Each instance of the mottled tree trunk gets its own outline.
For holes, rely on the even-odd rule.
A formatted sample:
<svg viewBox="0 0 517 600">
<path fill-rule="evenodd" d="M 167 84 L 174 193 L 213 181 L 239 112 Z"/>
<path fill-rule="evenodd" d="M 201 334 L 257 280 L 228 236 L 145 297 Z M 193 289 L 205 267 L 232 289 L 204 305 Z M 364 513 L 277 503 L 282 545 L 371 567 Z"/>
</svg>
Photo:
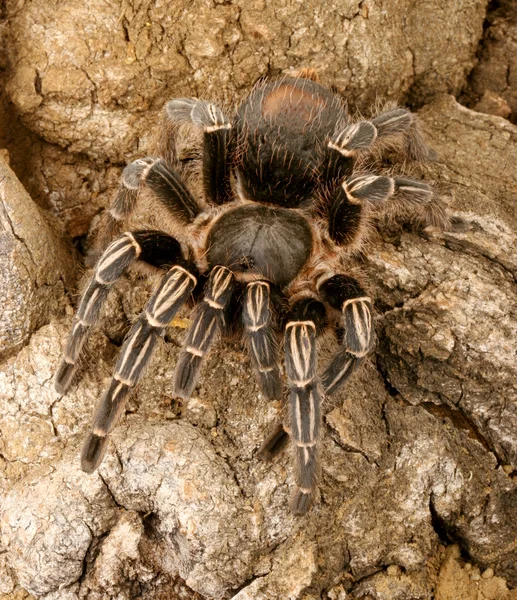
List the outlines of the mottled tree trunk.
<svg viewBox="0 0 517 600">
<path fill-rule="evenodd" d="M 459 600 L 517 598 L 508 588 L 517 585 L 517 496 L 514 472 L 517 462 L 517 154 L 515 48 L 516 15 L 509 0 L 485 19 L 486 2 L 474 0 L 412 2 L 408 0 L 252 1 L 161 3 L 153 0 L 13 2 L 0 6 L 0 149 L 0 226 L 0 599 L 32 597 L 50 600 L 105 599 L 288 599 Z M 267 402 L 258 391 L 248 359 L 240 342 L 218 342 L 191 400 L 180 404 L 172 394 L 172 375 L 188 313 L 175 322 L 142 382 L 98 472 L 89 476 L 80 471 L 78 450 L 125 333 L 151 291 L 153 282 L 135 271 L 121 280 L 89 345 L 80 377 L 64 397 L 54 392 L 53 379 L 70 326 L 78 291 L 85 282 L 82 243 L 115 193 L 123 163 L 155 151 L 160 135 L 160 109 L 173 96 L 198 96 L 232 105 L 261 77 L 303 67 L 317 68 L 323 83 L 337 85 L 352 107 L 368 114 L 374 101 L 408 103 L 418 111 L 427 140 L 437 152 L 436 161 L 414 167 L 441 195 L 455 223 L 451 231 L 415 231 L 384 216 L 364 255 L 356 258 L 375 299 L 378 346 L 342 392 L 325 400 L 321 486 L 313 509 L 303 518 L 292 517 L 287 506 L 293 482 L 289 450 L 266 463 L 255 455 L 265 437 L 283 415 L 281 402 Z M 327 362 L 336 340 L 321 340 L 320 366 Z M 198 155 L 185 143 L 185 158 Z"/>
</svg>

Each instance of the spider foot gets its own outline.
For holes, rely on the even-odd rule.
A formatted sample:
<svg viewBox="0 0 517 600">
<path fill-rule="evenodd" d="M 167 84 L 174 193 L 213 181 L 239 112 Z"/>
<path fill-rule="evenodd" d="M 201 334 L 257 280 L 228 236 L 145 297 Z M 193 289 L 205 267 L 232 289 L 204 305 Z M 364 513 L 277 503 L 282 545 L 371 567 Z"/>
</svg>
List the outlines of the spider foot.
<svg viewBox="0 0 517 600">
<path fill-rule="evenodd" d="M 306 514 L 311 507 L 314 499 L 314 489 L 306 489 L 295 487 L 292 494 L 290 504 L 290 509 L 292 513 L 296 516 L 302 516 Z"/>
<path fill-rule="evenodd" d="M 340 321 L 344 331 L 344 335 L 342 347 L 334 357 L 322 376 L 322 386 L 327 394 L 333 393 L 347 380 L 364 358 L 372 349 L 375 343 L 375 336 L 373 324 L 373 307 L 370 299 L 360 285 L 354 278 L 339 274 L 322 282 L 319 286 L 319 292 L 328 304 L 341 312 Z"/>
</svg>

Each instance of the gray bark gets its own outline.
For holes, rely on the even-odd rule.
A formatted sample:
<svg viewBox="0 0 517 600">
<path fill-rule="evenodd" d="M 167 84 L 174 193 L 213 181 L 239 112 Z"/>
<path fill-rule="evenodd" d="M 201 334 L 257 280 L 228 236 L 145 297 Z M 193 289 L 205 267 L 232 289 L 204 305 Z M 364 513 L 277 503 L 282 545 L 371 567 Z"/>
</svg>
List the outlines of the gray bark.
<svg viewBox="0 0 517 600">
<path fill-rule="evenodd" d="M 175 2 L 36 2 L 9 3 L 0 14 L 0 28 L 8 60 L 1 61 L 0 145 L 8 148 L 12 166 L 30 197 L 4 161 L 0 162 L 0 208 L 3 312 L 0 327 L 0 598 L 91 599 L 313 599 L 436 600 L 516 598 L 507 588 L 517 585 L 517 499 L 514 470 L 517 466 L 517 257 L 517 128 L 500 116 L 501 102 L 477 106 L 485 115 L 456 103 L 461 91 L 474 107 L 486 85 L 509 104 L 516 90 L 511 78 L 503 91 L 490 82 L 482 59 L 468 84 L 479 42 L 492 61 L 514 60 L 494 29 L 497 48 L 490 54 L 490 36 L 482 31 L 486 5 L 476 1 L 415 3 L 393 0 L 380 2 Z M 159 110 L 169 97 L 197 95 L 234 104 L 260 76 L 303 66 L 317 68 L 323 81 L 344 90 L 351 104 L 367 113 L 373 100 L 409 102 L 418 107 L 424 132 L 437 153 L 436 161 L 416 168 L 440 193 L 452 215 L 467 225 L 466 230 L 413 232 L 393 225 L 387 215 L 370 241 L 361 267 L 376 299 L 377 348 L 340 394 L 326 400 L 321 485 L 315 506 L 304 518 L 294 518 L 288 508 L 292 477 L 289 450 L 266 464 L 255 455 L 265 436 L 284 412 L 280 402 L 267 402 L 259 392 L 246 354 L 240 342 L 219 342 L 209 358 L 193 398 L 182 405 L 173 397 L 171 380 L 179 348 L 173 343 L 162 343 L 112 440 L 109 452 L 98 472 L 90 476 L 80 472 L 78 453 L 95 404 L 109 376 L 121 341 L 155 283 L 135 270 L 121 280 L 88 347 L 80 377 L 63 398 L 54 391 L 52 382 L 70 326 L 76 297 L 88 274 L 75 286 L 74 271 L 79 260 L 69 241 L 96 228 L 95 215 L 110 203 L 123 162 L 155 151 L 159 140 Z M 326 337 L 320 344 L 320 366 L 326 364 L 336 342 Z M 186 310 L 169 333 L 181 341 L 189 314 Z"/>
</svg>

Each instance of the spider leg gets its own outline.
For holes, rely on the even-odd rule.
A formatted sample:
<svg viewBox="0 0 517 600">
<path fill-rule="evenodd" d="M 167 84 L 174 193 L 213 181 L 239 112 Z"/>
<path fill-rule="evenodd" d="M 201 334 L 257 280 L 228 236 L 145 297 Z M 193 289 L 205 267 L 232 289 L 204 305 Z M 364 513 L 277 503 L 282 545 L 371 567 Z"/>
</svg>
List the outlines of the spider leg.
<svg viewBox="0 0 517 600">
<path fill-rule="evenodd" d="M 421 207 L 429 204 L 433 196 L 431 188 L 426 184 L 420 181 L 410 179 L 371 175 L 353 175 L 345 180 L 335 193 L 329 209 L 329 230 L 330 236 L 338 245 L 351 245 L 359 235 L 363 218 L 364 205 L 366 204 L 373 208 L 380 207 L 392 196 L 397 196 L 408 202 Z"/>
<path fill-rule="evenodd" d="M 129 218 L 136 208 L 139 193 L 143 186 L 152 190 L 153 197 L 177 219 L 181 224 L 188 224 L 192 222 L 202 209 L 176 172 L 165 160 L 151 157 L 146 157 L 133 161 L 124 168 L 117 194 L 104 218 L 103 229 L 99 242 L 101 248 L 105 247 L 114 236 L 120 233 L 123 223 Z"/>
<path fill-rule="evenodd" d="M 371 120 L 363 120 L 356 123 L 352 123 L 343 128 L 337 129 L 328 143 L 329 154 L 337 159 L 337 153 L 346 159 L 355 156 L 360 151 L 370 149 L 377 141 L 381 143 L 389 143 L 393 138 L 402 136 L 406 139 L 407 151 L 411 159 L 421 161 L 432 157 L 432 152 L 425 143 L 421 134 L 416 116 L 408 109 L 396 108 L 380 114 Z"/>
<path fill-rule="evenodd" d="M 83 293 L 76 313 L 73 320 L 72 328 L 63 357 L 55 378 L 55 388 L 61 394 L 65 393 L 71 382 L 77 368 L 77 363 L 84 345 L 90 333 L 92 327 L 98 319 L 102 307 L 110 290 L 118 278 L 126 271 L 130 264 L 137 260 L 162 268 L 167 267 L 174 263 L 184 263 L 180 245 L 176 239 L 158 231 L 146 230 L 125 233 L 111 244 L 105 251 L 96 265 L 92 278 Z"/>
<path fill-rule="evenodd" d="M 220 108 L 211 103 L 191 98 L 178 98 L 168 102 L 166 106 L 166 114 L 172 123 L 192 123 L 199 127 L 203 130 L 203 180 L 206 197 L 212 202 L 219 205 L 231 200 L 229 149 L 231 124 Z"/>
<path fill-rule="evenodd" d="M 118 358 L 110 385 L 99 402 L 93 419 L 92 430 L 85 443 L 81 457 L 81 466 L 84 471 L 90 473 L 94 471 L 102 460 L 107 446 L 108 435 L 117 423 L 130 393 L 137 384 L 150 360 L 159 338 L 163 336 L 169 323 L 194 290 L 197 280 L 195 267 L 185 264 L 185 266 L 175 265 L 164 275 L 158 287 L 149 300 L 139 318 L 133 325 L 125 339 Z"/>
<path fill-rule="evenodd" d="M 187 333 L 177 364 L 174 379 L 174 391 L 180 398 L 189 399 L 196 385 L 202 363 L 218 333 L 224 324 L 224 311 L 230 301 L 234 287 L 235 277 L 230 270 L 222 266 L 215 266 L 211 272 L 204 290 L 204 297 L 197 309 L 193 318 L 193 322 Z"/>
<path fill-rule="evenodd" d="M 354 278 L 338 273 L 319 284 L 318 289 L 321 296 L 331 307 L 341 312 L 341 321 L 344 331 L 344 336 L 342 346 L 324 372 L 322 378 L 322 386 L 327 394 L 332 394 L 344 383 L 374 346 L 375 338 L 373 323 L 371 299 Z"/>
<path fill-rule="evenodd" d="M 304 515 L 311 505 L 319 476 L 318 447 L 321 425 L 321 399 L 317 374 L 316 336 L 326 323 L 326 313 L 324 305 L 320 302 L 311 298 L 305 298 L 295 302 L 292 308 L 292 315 L 286 326 L 285 335 L 285 353 L 286 367 L 289 389 L 289 417 L 290 431 L 295 453 L 295 487 L 291 501 L 291 511 L 297 515 Z"/>
<path fill-rule="evenodd" d="M 242 317 L 245 331 L 245 337 L 253 365 L 255 369 L 261 390 L 267 399 L 272 399 L 280 397 L 282 390 L 281 379 L 278 361 L 278 351 L 271 322 L 270 297 L 270 284 L 265 281 L 254 281 L 246 286 L 244 297 Z"/>
<path fill-rule="evenodd" d="M 388 143 L 390 137 L 402 135 L 405 140 L 407 154 L 411 160 L 418 161 L 423 161 L 432 159 L 436 154 L 426 143 L 421 132 L 418 118 L 412 112 L 407 109 L 399 107 L 380 114 L 371 121 L 377 129 L 378 133 L 378 139 L 382 142 L 386 140 Z"/>
</svg>

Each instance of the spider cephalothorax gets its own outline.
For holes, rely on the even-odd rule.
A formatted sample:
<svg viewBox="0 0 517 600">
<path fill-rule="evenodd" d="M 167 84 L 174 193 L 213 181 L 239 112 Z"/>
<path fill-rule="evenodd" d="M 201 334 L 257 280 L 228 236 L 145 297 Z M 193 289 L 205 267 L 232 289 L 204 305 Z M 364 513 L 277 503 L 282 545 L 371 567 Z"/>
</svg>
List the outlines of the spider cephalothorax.
<svg viewBox="0 0 517 600">
<path fill-rule="evenodd" d="M 166 105 L 166 118 L 173 124 L 191 123 L 203 129 L 203 198 L 195 198 L 182 181 L 174 166 L 161 158 L 143 158 L 128 165 L 124 171 L 120 189 L 106 219 L 113 225 L 121 222 L 135 210 L 139 190 L 146 186 L 178 227 L 178 239 L 155 230 L 128 231 L 111 243 L 96 265 L 94 274 L 82 297 L 56 381 L 57 391 L 64 392 L 71 382 L 83 344 L 111 287 L 133 261 L 142 261 L 164 270 L 164 276 L 124 341 L 110 385 L 100 401 L 82 456 L 82 468 L 90 473 L 102 462 L 108 437 L 124 408 L 126 399 L 140 379 L 158 341 L 181 306 L 191 298 L 198 303 L 176 367 L 174 389 L 178 397 L 190 398 L 198 379 L 200 367 L 217 334 L 239 329 L 247 344 L 261 390 L 268 399 L 282 397 L 283 388 L 278 347 L 279 334 L 283 332 L 287 386 L 289 390 L 289 415 L 286 426 L 294 445 L 296 483 L 291 508 L 295 514 L 305 514 L 312 500 L 318 477 L 318 445 L 321 417 L 321 397 L 337 391 L 372 348 L 374 339 L 371 298 L 358 281 L 345 272 L 345 256 L 360 243 L 370 215 L 397 197 L 416 207 L 429 206 L 434 197 L 426 184 L 412 180 L 357 172 L 358 159 L 383 146 L 399 141 L 412 159 L 427 150 L 418 136 L 414 115 L 402 108 L 387 111 L 370 120 L 351 121 L 342 97 L 315 81 L 312 73 L 303 72 L 300 76 L 261 81 L 229 119 L 216 105 L 195 99 L 174 99 Z M 330 324 L 344 332 L 339 350 L 319 378 L 317 371 L 316 337 Z M 273 436 L 269 445 L 275 446 L 279 436 Z"/>
</svg>

